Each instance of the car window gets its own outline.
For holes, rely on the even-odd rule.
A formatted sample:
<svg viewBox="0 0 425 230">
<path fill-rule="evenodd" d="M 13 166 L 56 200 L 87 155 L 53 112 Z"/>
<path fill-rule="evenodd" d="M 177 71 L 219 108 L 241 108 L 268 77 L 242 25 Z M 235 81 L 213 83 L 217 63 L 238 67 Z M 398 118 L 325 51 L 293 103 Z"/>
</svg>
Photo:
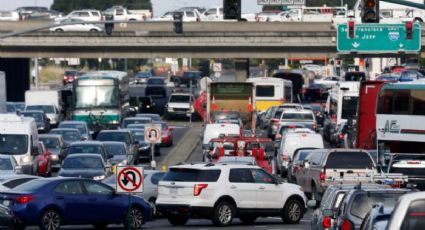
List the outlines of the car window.
<svg viewBox="0 0 425 230">
<path fill-rule="evenodd" d="M 333 152 L 331 153 L 330 153 L 327 159 L 326 166 L 327 168 L 338 169 L 372 169 L 374 166 L 373 162 L 368 153 L 364 152 Z"/>
<path fill-rule="evenodd" d="M 101 184 L 95 182 L 91 182 L 85 181 L 83 183 L 86 190 L 89 195 L 108 195 L 112 194 L 113 190 L 109 187 L 105 185 L 101 185 Z"/>
<path fill-rule="evenodd" d="M 405 193 L 380 193 L 374 192 L 376 193 L 361 193 L 357 195 L 356 195 L 351 204 L 350 211 L 350 213 L 354 216 L 359 218 L 364 219 L 365 215 L 370 211 L 374 204 L 378 203 L 382 203 L 385 207 L 393 207 L 395 206 L 397 202 L 399 197 Z"/>
<path fill-rule="evenodd" d="M 192 182 L 216 182 L 221 174 L 221 170 L 200 170 L 196 169 L 178 168 L 171 168 L 164 176 L 162 179 L 164 181 L 171 181 Z"/>
<path fill-rule="evenodd" d="M 48 138 L 40 137 L 39 140 L 44 143 L 45 147 L 48 149 L 60 149 L 61 147 L 61 145 L 59 139 L 55 138 Z"/>
<path fill-rule="evenodd" d="M 340 207 L 341 203 L 342 202 L 344 198 L 346 193 L 345 191 L 340 191 L 342 192 L 338 192 L 336 196 L 332 205 L 333 210 L 334 209 L 338 209 Z"/>
<path fill-rule="evenodd" d="M 417 200 L 412 202 L 409 207 L 404 218 L 401 228 L 401 230 L 410 230 L 423 229 L 423 226 L 425 226 L 425 199 L 421 199 L 423 200 Z"/>
<path fill-rule="evenodd" d="M 151 179 L 151 183 L 155 185 L 158 185 L 159 181 L 161 180 L 165 173 L 161 172 L 160 173 L 156 173 L 152 174 Z"/>
<path fill-rule="evenodd" d="M 127 144 L 131 144 L 131 138 L 129 133 L 119 132 L 102 132 L 100 133 L 99 133 L 96 139 L 100 141 L 114 141 L 123 142 Z"/>
<path fill-rule="evenodd" d="M 20 178 L 22 179 L 17 179 L 11 180 L 3 184 L 3 186 L 4 186 L 11 189 L 16 187 L 29 181 L 34 179 L 36 178 Z"/>
<path fill-rule="evenodd" d="M 79 194 L 83 194 L 83 191 L 79 182 L 75 181 L 67 181 L 69 182 L 65 182 L 58 184 L 54 190 L 54 192 L 58 193 L 67 194 L 72 194 L 74 195 Z"/>
<path fill-rule="evenodd" d="M 252 169 L 251 172 L 254 179 L 254 182 L 257 183 L 268 184 L 272 184 L 274 183 L 274 179 L 271 175 L 260 169 Z"/>
<path fill-rule="evenodd" d="M 88 12 L 80 12 L 79 15 L 81 17 L 89 17 L 90 16 Z"/>
<path fill-rule="evenodd" d="M 235 183 L 254 183 L 254 180 L 250 169 L 231 169 L 229 175 L 229 181 Z"/>
</svg>

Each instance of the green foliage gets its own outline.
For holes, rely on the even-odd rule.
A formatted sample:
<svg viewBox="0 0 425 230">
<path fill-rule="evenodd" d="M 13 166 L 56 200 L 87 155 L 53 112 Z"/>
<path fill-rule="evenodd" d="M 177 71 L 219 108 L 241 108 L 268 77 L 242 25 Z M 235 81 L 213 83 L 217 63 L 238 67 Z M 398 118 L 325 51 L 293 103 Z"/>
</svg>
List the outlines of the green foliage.
<svg viewBox="0 0 425 230">
<path fill-rule="evenodd" d="M 60 11 L 61 12 L 68 13 L 74 10 L 83 9 L 93 9 L 104 10 L 115 5 L 121 5 L 130 9 L 147 9 L 152 10 L 152 5 L 150 0 L 54 0 L 53 5 L 52 3 L 51 9 Z"/>
<path fill-rule="evenodd" d="M 357 0 L 306 0 L 306 6 L 313 6 L 317 7 L 322 6 L 326 4 L 328 6 L 341 6 L 341 1 L 344 5 L 347 4 L 348 4 L 348 8 L 351 9 L 352 9 Z M 270 5 L 266 5 L 262 7 L 263 11 L 270 10 L 283 10 L 286 8 L 283 6 Z"/>
</svg>

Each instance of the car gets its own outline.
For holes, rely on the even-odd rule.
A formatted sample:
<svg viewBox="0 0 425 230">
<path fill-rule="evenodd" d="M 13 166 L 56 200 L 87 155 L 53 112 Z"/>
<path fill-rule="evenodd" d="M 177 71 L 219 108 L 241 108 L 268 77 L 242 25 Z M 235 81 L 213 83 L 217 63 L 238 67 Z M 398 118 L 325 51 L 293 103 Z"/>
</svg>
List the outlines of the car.
<svg viewBox="0 0 425 230">
<path fill-rule="evenodd" d="M 155 96 L 159 95 L 166 99 L 167 95 L 167 91 L 166 84 L 164 79 L 159 77 L 152 77 L 147 80 L 146 85 L 145 92 L 145 96 Z"/>
<path fill-rule="evenodd" d="M 239 157 L 241 156 L 223 156 L 218 159 L 217 163 L 226 164 L 231 164 L 254 165 L 258 165 L 257 162 L 256 158 L 251 156 Z"/>
<path fill-rule="evenodd" d="M 161 214 L 157 212 L 156 205 L 156 201 L 158 193 L 158 184 L 159 182 L 165 174 L 165 172 L 154 170 L 144 170 L 143 173 L 144 175 L 143 193 L 137 193 L 133 195 L 139 196 L 146 200 L 150 204 L 152 208 L 152 212 L 153 216 L 158 216 Z M 116 174 L 114 174 L 102 181 L 104 183 L 110 186 L 115 189 L 116 187 Z"/>
<path fill-rule="evenodd" d="M 144 129 L 136 128 L 128 128 L 128 129 L 139 143 L 139 145 L 136 159 L 135 160 L 136 164 L 143 161 L 147 161 L 152 159 L 152 155 L 151 144 L 145 141 L 145 136 L 144 138 L 145 131 Z M 160 147 L 157 143 L 154 146 L 154 155 L 159 157 L 160 153 Z"/>
<path fill-rule="evenodd" d="M 6 105 L 7 113 L 16 113 L 18 111 L 24 111 L 26 106 L 24 102 L 7 102 Z"/>
<path fill-rule="evenodd" d="M 73 154 L 67 156 L 63 162 L 63 164 L 57 176 L 64 177 L 75 177 L 92 179 L 98 181 L 100 181 L 112 174 L 112 166 L 105 161 L 100 155 L 92 154 Z"/>
<path fill-rule="evenodd" d="M 136 114 L 135 117 L 144 117 L 151 118 L 152 121 L 161 121 L 161 116 L 159 114 L 149 113 L 138 113 L 140 114 Z"/>
<path fill-rule="evenodd" d="M 326 100 L 329 94 L 328 89 L 329 88 L 324 85 L 315 83 L 311 83 L 308 87 L 304 89 L 304 98 L 309 101 L 321 101 Z"/>
<path fill-rule="evenodd" d="M 160 146 L 169 147 L 173 145 L 173 128 L 169 127 L 167 122 L 163 121 L 154 121 L 153 124 L 157 124 L 161 125 L 161 142 Z"/>
<path fill-rule="evenodd" d="M 43 111 L 49 119 L 50 125 L 52 127 L 56 127 L 61 120 L 62 120 L 63 116 L 60 112 L 59 108 L 54 104 L 26 104 L 25 111 L 33 111 L 31 110 Z M 29 100 L 29 98 L 37 97 L 41 96 L 38 94 L 49 94 L 50 96 L 50 91 L 42 92 L 44 91 L 38 91 L 40 92 L 34 91 L 26 91 L 26 100 Z M 54 93 L 57 94 L 57 92 Z M 37 100 L 36 98 L 35 101 Z"/>
<path fill-rule="evenodd" d="M 69 145 L 73 143 L 74 142 L 80 141 L 84 138 L 81 135 L 79 130 L 78 129 L 70 128 L 56 128 L 50 130 L 49 134 L 57 134 L 62 136 L 66 144 Z"/>
<path fill-rule="evenodd" d="M 360 186 L 348 192 L 345 197 L 337 212 L 336 218 L 336 229 L 359 229 L 366 215 L 371 209 L 375 204 L 379 203 L 383 204 L 386 208 L 394 207 L 397 203 L 398 199 L 403 195 L 411 192 L 411 189 L 397 189 L 389 188 L 391 189 L 375 188 L 363 188 Z"/>
<path fill-rule="evenodd" d="M 305 126 L 302 124 L 292 123 L 294 124 L 287 124 L 279 126 L 278 130 L 273 138 L 276 143 L 280 144 L 281 141 L 283 137 L 285 137 L 286 134 L 291 132 L 295 130 L 296 129 L 300 128 L 304 128 Z"/>
<path fill-rule="evenodd" d="M 138 84 L 145 83 L 146 83 L 149 78 L 153 77 L 152 72 L 150 71 L 141 71 L 137 72 L 134 76 L 135 81 L 136 80 Z"/>
<path fill-rule="evenodd" d="M 269 108 L 262 114 L 261 115 L 259 119 L 259 124 L 260 128 L 264 129 L 268 128 L 271 124 L 271 120 L 277 118 L 277 115 L 275 118 L 275 113 L 279 110 L 279 106 L 273 106 Z M 270 135 L 269 137 L 271 137 Z"/>
<path fill-rule="evenodd" d="M 18 113 L 22 116 L 27 117 L 33 117 L 36 122 L 37 128 L 39 133 L 48 133 L 50 129 L 50 120 L 43 111 L 37 110 L 28 110 Z"/>
<path fill-rule="evenodd" d="M 180 87 L 180 85 L 186 85 L 187 88 L 189 88 L 192 83 L 192 87 L 196 87 L 198 83 L 198 82 L 202 77 L 202 72 L 198 71 L 185 71 L 181 77 L 171 77 L 171 81 L 174 82 L 175 86 Z"/>
<path fill-rule="evenodd" d="M 425 155 L 421 154 L 391 154 L 391 155 L 387 170 L 388 173 L 401 173 L 408 176 L 409 183 L 415 184 L 416 188 L 421 190 L 425 189 Z"/>
<path fill-rule="evenodd" d="M 303 167 L 304 163 L 304 161 L 309 154 L 310 154 L 311 150 L 318 149 L 316 148 L 298 148 L 300 149 L 296 149 L 294 153 L 292 158 L 290 159 L 288 163 L 287 180 L 288 182 L 297 184 L 296 183 L 296 179 L 295 175 L 299 172 L 300 172 L 301 167 Z"/>
<path fill-rule="evenodd" d="M 73 225 L 90 224 L 99 229 L 105 229 L 108 224 L 124 224 L 125 228 L 137 229 L 141 228 L 144 223 L 151 220 L 151 206 L 140 197 L 125 194 L 121 195 L 116 193 L 114 189 L 102 183 L 90 179 L 76 178 L 45 178 L 30 181 L 15 188 L 12 193 L 4 192 L 0 193 L 0 203 L 6 204 L 12 210 L 18 221 L 18 227 L 22 230 L 26 226 L 32 226 L 37 225 L 43 230 L 57 230 L 64 225 Z"/>
<path fill-rule="evenodd" d="M 81 19 L 78 19 L 70 18 L 68 19 L 64 19 L 55 23 L 57 26 L 49 28 L 49 31 L 56 32 L 65 32 L 63 31 L 70 32 L 99 32 L 103 31 L 103 28 L 98 25 L 90 23 Z"/>
<path fill-rule="evenodd" d="M 63 85 L 66 85 L 67 83 L 71 83 L 80 76 L 84 74 L 85 73 L 77 70 L 68 69 L 70 70 L 64 70 L 63 81 Z"/>
<path fill-rule="evenodd" d="M 18 12 L 16 11 L 0 11 L 0 21 L 18 21 L 20 20 L 20 16 Z"/>
<path fill-rule="evenodd" d="M 40 177 L 31 175 L 23 174 L 2 174 L 0 177 L 0 192 L 7 191 L 16 187 L 31 180 L 42 178 Z"/>
<path fill-rule="evenodd" d="M 91 140 L 92 138 L 92 134 L 89 129 L 87 123 L 83 121 L 63 121 L 59 124 L 58 128 L 69 128 L 78 129 L 80 133 L 84 140 Z"/>
<path fill-rule="evenodd" d="M 258 217 L 276 216 L 281 217 L 285 224 L 294 224 L 299 223 L 306 210 L 306 199 L 301 187 L 293 184 L 281 183 L 273 176 L 257 166 L 247 165 L 236 165 L 202 163 L 198 164 L 187 164 L 172 166 L 159 183 L 158 188 L 158 197 L 156 203 L 159 212 L 163 214 L 172 225 L 184 225 L 191 218 L 200 218 L 211 219 L 215 226 L 229 226 L 234 218 L 238 218 L 245 224 L 253 224 Z"/>
<path fill-rule="evenodd" d="M 99 141 L 81 141 L 79 142 L 75 142 L 69 145 L 64 152 L 60 155 L 60 159 L 64 160 L 64 159 L 70 155 L 75 154 L 87 153 L 90 154 L 101 155 L 104 161 L 106 162 L 113 157 L 113 156 L 108 153 L 103 143 Z"/>
<path fill-rule="evenodd" d="M 15 158 L 11 155 L 0 155 L 0 174 L 4 175 L 11 174 L 16 174 L 21 173 L 21 170 Z"/>
<path fill-rule="evenodd" d="M 322 126 L 323 128 L 325 117 L 325 112 L 323 106 L 320 104 L 310 104 L 311 107 L 315 116 L 317 123 L 317 124 Z"/>
<path fill-rule="evenodd" d="M 270 17 L 274 18 L 281 13 L 283 12 L 279 10 L 267 10 L 256 14 L 255 19 L 258 22 L 268 22 Z"/>
<path fill-rule="evenodd" d="M 335 177 L 335 173 L 338 177 L 342 177 L 346 180 L 345 183 L 349 183 L 362 182 L 366 184 L 370 183 L 367 177 L 370 173 L 378 173 L 376 165 L 368 152 L 364 150 L 354 149 L 319 149 L 315 150 L 312 150 L 305 160 L 305 161 L 300 173 L 296 174 L 296 180 L 297 184 L 303 187 L 306 194 L 314 199 L 321 202 L 323 194 L 329 186 L 339 183 L 338 180 L 327 181 L 327 179 Z"/>
<path fill-rule="evenodd" d="M 394 211 L 394 206 L 392 206 L 388 208 L 384 207 L 383 204 L 376 204 L 368 213 L 365 217 L 360 227 L 360 230 L 385 230 L 392 213 L 393 209 Z"/>
<path fill-rule="evenodd" d="M 134 156 L 138 154 L 137 153 L 139 148 L 139 140 L 137 139 L 133 136 L 131 131 L 125 129 L 121 129 L 119 130 L 103 130 L 99 132 L 96 138 L 96 140 L 104 142 L 107 141 L 115 141 L 125 143 L 130 154 Z"/>
<path fill-rule="evenodd" d="M 130 104 L 131 108 L 136 115 L 140 113 L 148 113 L 154 111 L 154 109 L 156 105 L 152 98 L 153 97 L 147 96 L 148 97 L 143 96 L 141 97 L 130 97 Z"/>
<path fill-rule="evenodd" d="M 151 21 L 173 21 L 173 15 L 176 13 L 181 13 L 183 22 L 199 22 L 200 20 L 200 13 L 196 10 L 180 10 L 182 11 L 167 12 L 162 16 L 158 18 L 152 18 Z"/>
<path fill-rule="evenodd" d="M 75 10 L 71 12 L 67 15 L 63 17 L 55 19 L 56 22 L 61 22 L 65 20 L 71 19 L 75 19 L 80 20 L 86 22 L 98 22 L 102 21 L 102 16 L 101 12 L 97 10 L 87 9 L 82 9 L 80 10 Z"/>
<path fill-rule="evenodd" d="M 131 155 L 126 144 L 122 142 L 108 141 L 104 141 L 103 144 L 104 144 L 107 151 L 110 155 L 113 155 L 113 158 L 109 160 L 111 161 L 112 166 L 118 165 L 116 166 L 122 166 L 135 164 L 133 158 L 135 157 Z"/>
<path fill-rule="evenodd" d="M 421 229 L 425 224 L 425 219 L 423 215 L 425 212 L 425 192 L 417 192 L 413 193 L 406 194 L 400 197 L 393 211 L 390 219 L 386 228 L 388 230 L 411 229 Z"/>
<path fill-rule="evenodd" d="M 124 118 L 121 123 L 121 128 L 127 128 L 128 125 L 133 124 L 148 124 L 152 123 L 152 119 L 147 117 L 126 117 L 128 118 Z"/>
<path fill-rule="evenodd" d="M 140 129 L 146 129 L 146 127 L 151 125 L 151 123 L 147 123 L 145 124 L 130 124 L 125 128 L 128 129 L 135 129 L 133 128 Z"/>
<path fill-rule="evenodd" d="M 0 205 L 0 229 L 6 228 L 7 229 L 13 229 L 15 224 L 15 218 L 11 210 L 7 207 L 1 204 Z"/>
<path fill-rule="evenodd" d="M 47 176 L 45 177 L 51 176 L 52 172 L 52 153 L 49 151 L 47 149 L 43 143 L 44 142 L 39 141 L 38 146 L 36 159 L 37 163 L 37 170 L 36 172 L 38 176 Z"/>
<path fill-rule="evenodd" d="M 188 93 L 172 93 L 170 96 L 165 108 L 165 112 L 164 116 L 168 118 L 170 118 L 176 116 L 192 116 L 194 112 L 194 108 L 192 104 L 194 102 L 194 98 L 192 94 Z"/>
<path fill-rule="evenodd" d="M 282 125 L 295 123 L 304 125 L 305 128 L 308 128 L 314 131 L 317 131 L 317 124 L 313 111 L 304 109 L 296 109 L 288 108 L 290 109 L 281 108 L 282 112 L 280 117 L 278 123 L 280 126 Z"/>
<path fill-rule="evenodd" d="M 51 165 L 52 169 L 59 169 L 61 165 L 61 161 L 59 157 L 61 154 L 67 147 L 63 138 L 61 135 L 53 134 L 43 134 L 39 135 L 39 142 L 40 140 L 51 154 Z"/>
<path fill-rule="evenodd" d="M 312 133 L 309 129 L 308 131 L 296 132 L 288 133 L 282 138 L 278 149 L 277 150 L 277 155 L 276 160 L 277 170 L 283 178 L 287 177 L 288 167 L 289 162 L 293 157 L 294 153 L 297 149 L 304 148 L 324 148 L 324 143 L 323 139 L 321 135 L 317 133 Z"/>
</svg>

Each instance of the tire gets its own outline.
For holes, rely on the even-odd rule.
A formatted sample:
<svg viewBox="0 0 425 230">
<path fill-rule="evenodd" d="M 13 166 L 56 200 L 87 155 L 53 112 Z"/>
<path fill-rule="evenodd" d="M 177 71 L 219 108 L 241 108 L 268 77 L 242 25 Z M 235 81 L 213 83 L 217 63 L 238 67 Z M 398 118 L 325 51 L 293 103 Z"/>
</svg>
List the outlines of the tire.
<svg viewBox="0 0 425 230">
<path fill-rule="evenodd" d="M 171 215 L 167 217 L 168 220 L 171 225 L 176 226 L 181 226 L 186 224 L 189 219 L 189 217 L 181 215 Z"/>
<path fill-rule="evenodd" d="M 321 199 L 322 198 L 320 194 L 317 190 L 316 186 L 314 184 L 312 187 L 312 193 L 311 195 L 313 200 L 316 200 L 318 204 L 320 203 Z"/>
<path fill-rule="evenodd" d="M 144 222 L 144 217 L 143 212 L 139 209 L 140 208 L 132 207 L 129 212 L 128 214 L 127 212 L 126 218 L 124 221 L 124 225 L 126 229 L 141 229 L 145 221 Z"/>
<path fill-rule="evenodd" d="M 64 30 L 59 28 L 54 31 L 56 32 L 64 32 Z"/>
<path fill-rule="evenodd" d="M 89 33 L 90 32 L 98 32 L 98 30 L 96 29 L 90 29 Z"/>
<path fill-rule="evenodd" d="M 59 212 L 53 209 L 46 209 L 48 210 L 44 211 L 40 218 L 39 223 L 39 228 L 42 230 L 57 230 L 60 228 L 61 222 L 61 216 Z"/>
<path fill-rule="evenodd" d="M 258 217 L 248 216 L 243 216 L 239 217 L 239 218 L 243 225 L 253 225 L 255 222 L 257 218 Z"/>
<path fill-rule="evenodd" d="M 151 207 L 152 211 L 152 215 L 153 217 L 157 217 L 158 216 L 158 212 L 156 206 L 156 202 L 155 198 L 150 198 L 149 201 L 149 203 Z"/>
<path fill-rule="evenodd" d="M 94 224 L 93 227 L 94 225 L 95 229 L 102 230 L 106 229 L 108 225 L 109 224 Z"/>
<path fill-rule="evenodd" d="M 226 201 L 221 201 L 215 206 L 213 215 L 212 220 L 213 224 L 220 227 L 225 226 L 229 226 L 232 222 L 233 219 L 235 215 L 235 209 L 234 205 Z"/>
<path fill-rule="evenodd" d="M 303 215 L 303 206 L 302 202 L 295 198 L 292 198 L 286 202 L 285 206 L 282 211 L 282 219 L 285 224 L 298 224 L 300 221 Z"/>
</svg>

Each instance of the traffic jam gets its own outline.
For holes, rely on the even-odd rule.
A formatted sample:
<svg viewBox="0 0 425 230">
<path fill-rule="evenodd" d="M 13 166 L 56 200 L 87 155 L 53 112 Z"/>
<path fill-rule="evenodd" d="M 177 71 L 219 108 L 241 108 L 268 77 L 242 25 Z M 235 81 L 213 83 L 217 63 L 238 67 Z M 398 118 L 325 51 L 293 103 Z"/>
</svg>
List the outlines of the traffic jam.
<svg viewBox="0 0 425 230">
<path fill-rule="evenodd" d="M 213 226 L 230 226 L 238 219 L 243 225 L 254 226 L 257 219 L 268 217 L 280 218 L 284 225 L 297 225 L 307 215 L 311 229 L 418 229 L 423 225 L 424 171 L 422 120 L 425 83 L 421 81 L 367 80 L 364 73 L 349 71 L 340 79 L 310 79 L 300 70 L 281 70 L 268 77 L 249 78 L 246 82 L 223 82 L 204 77 L 198 71 L 189 82 L 193 94 L 185 87 L 174 84 L 163 114 L 156 114 L 142 105 L 146 99 L 136 94 L 140 79 L 119 71 L 95 71 L 84 74 L 60 90 L 30 90 L 26 92 L 25 103 L 8 103 L 9 113 L 0 115 L 1 130 L 0 181 L 0 225 L 7 229 L 24 229 L 30 226 L 51 230 L 70 225 L 91 225 L 98 229 L 105 229 L 108 225 L 119 226 L 128 229 L 139 229 L 150 222 L 168 219 L 168 227 L 185 225 L 192 219 L 209 219 Z M 187 115 L 197 116 L 203 130 L 199 141 L 200 151 L 191 153 L 200 161 L 167 166 L 155 171 L 156 161 L 162 149 L 173 146 L 173 127 L 168 124 L 177 118 L 187 123 Z M 72 102 L 71 118 L 65 103 L 67 95 Z M 130 95 L 128 107 L 122 110 L 126 95 Z M 149 77 L 146 82 L 154 80 L 161 77 Z"/>
</svg>

